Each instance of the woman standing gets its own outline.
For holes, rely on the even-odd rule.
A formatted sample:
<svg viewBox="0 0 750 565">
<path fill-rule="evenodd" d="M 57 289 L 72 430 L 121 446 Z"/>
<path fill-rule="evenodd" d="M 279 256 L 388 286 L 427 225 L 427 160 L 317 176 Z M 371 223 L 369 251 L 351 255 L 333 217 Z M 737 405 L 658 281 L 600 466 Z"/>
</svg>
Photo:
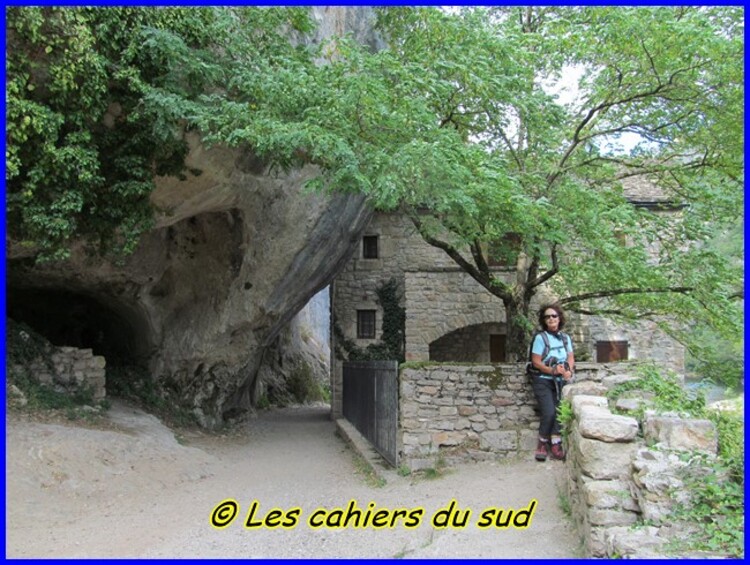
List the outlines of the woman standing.
<svg viewBox="0 0 750 565">
<path fill-rule="evenodd" d="M 565 455 L 560 434 L 560 424 L 557 417 L 557 411 L 561 398 L 561 389 L 572 377 L 575 363 L 572 344 L 569 336 L 561 331 L 565 324 L 565 317 L 561 307 L 555 304 L 542 307 L 539 311 L 539 323 L 541 331 L 536 333 L 531 346 L 532 386 L 541 411 L 538 444 L 534 458 L 539 461 L 545 461 L 549 455 L 554 459 L 563 460 Z"/>
</svg>

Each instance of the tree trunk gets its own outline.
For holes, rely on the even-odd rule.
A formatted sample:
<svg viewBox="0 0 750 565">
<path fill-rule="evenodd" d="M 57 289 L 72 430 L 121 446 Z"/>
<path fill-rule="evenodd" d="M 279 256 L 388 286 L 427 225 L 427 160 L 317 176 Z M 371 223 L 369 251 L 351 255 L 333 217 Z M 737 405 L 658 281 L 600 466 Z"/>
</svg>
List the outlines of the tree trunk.
<svg viewBox="0 0 750 565">
<path fill-rule="evenodd" d="M 529 341 L 531 333 L 528 320 L 529 302 L 513 298 L 504 302 L 506 312 L 507 330 L 507 338 L 506 349 L 508 362 L 522 362 L 527 361 Z"/>
</svg>

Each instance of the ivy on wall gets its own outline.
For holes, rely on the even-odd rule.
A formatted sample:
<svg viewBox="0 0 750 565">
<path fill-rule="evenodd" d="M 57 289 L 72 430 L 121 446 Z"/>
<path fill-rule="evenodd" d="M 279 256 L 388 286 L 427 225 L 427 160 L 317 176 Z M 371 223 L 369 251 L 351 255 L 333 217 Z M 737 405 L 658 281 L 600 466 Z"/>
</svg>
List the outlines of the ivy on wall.
<svg viewBox="0 0 750 565">
<path fill-rule="evenodd" d="M 335 354 L 338 359 L 356 360 L 397 360 L 402 364 L 405 360 L 405 308 L 400 305 L 401 295 L 396 278 L 392 278 L 376 289 L 377 301 L 383 311 L 383 331 L 380 340 L 363 348 L 356 345 L 354 341 L 346 338 L 338 322 L 334 319 L 333 328 L 335 339 Z"/>
</svg>

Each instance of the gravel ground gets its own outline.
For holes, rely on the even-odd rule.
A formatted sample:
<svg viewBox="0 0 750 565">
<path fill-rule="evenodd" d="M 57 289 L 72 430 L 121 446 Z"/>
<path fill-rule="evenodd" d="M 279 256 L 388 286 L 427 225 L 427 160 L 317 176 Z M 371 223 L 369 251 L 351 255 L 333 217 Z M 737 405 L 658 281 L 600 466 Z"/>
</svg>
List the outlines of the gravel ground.
<svg viewBox="0 0 750 565">
<path fill-rule="evenodd" d="M 240 429 L 224 435 L 191 432 L 180 436 L 180 442 L 158 419 L 122 402 L 114 402 L 106 425 L 93 429 L 66 423 L 41 422 L 11 413 L 6 418 L 6 557 L 209 558 L 560 558 L 581 556 L 577 540 L 557 501 L 564 468 L 559 462 L 536 463 L 532 460 L 498 463 L 467 464 L 451 470 L 434 479 L 394 476 L 381 487 L 366 477 L 355 453 L 337 436 L 327 406 L 286 408 L 263 412 Z M 307 520 L 327 516 L 336 524 L 353 500 L 365 518 L 384 508 L 389 519 L 400 508 L 393 527 L 312 527 Z M 454 499 L 467 526 L 439 528 L 433 525 L 432 517 Z M 227 499 L 237 502 L 237 518 L 221 529 L 212 526 L 210 520 L 215 508 Z M 519 527 L 477 527 L 482 512 L 503 509 L 503 521 L 513 510 Z M 521 511 L 536 501 L 527 521 Z M 251 516 L 247 513 L 256 500 L 258 506 Z M 259 525 L 244 528 L 246 521 Z M 417 525 L 406 528 L 407 519 Z"/>
</svg>

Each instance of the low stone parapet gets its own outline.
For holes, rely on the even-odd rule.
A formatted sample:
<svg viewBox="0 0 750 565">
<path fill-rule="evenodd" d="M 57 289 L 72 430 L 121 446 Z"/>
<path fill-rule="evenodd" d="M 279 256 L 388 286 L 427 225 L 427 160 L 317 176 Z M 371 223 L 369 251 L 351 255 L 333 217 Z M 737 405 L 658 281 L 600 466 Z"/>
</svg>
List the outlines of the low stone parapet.
<svg viewBox="0 0 750 565">
<path fill-rule="evenodd" d="M 460 461 L 498 459 L 532 453 L 536 445 L 539 420 L 536 400 L 525 372 L 525 363 L 481 364 L 430 364 L 403 367 L 400 373 L 400 461 L 414 470 L 434 466 L 437 457 L 447 464 Z M 577 367 L 577 382 L 589 390 L 606 391 L 602 381 L 617 375 L 624 364 L 581 363 Z"/>
<path fill-rule="evenodd" d="M 517 365 L 435 365 L 402 369 L 400 379 L 400 413 L 401 461 L 413 470 L 434 466 L 437 457 L 448 464 L 461 460 L 482 460 L 507 457 L 524 450 L 531 451 L 535 443 L 535 427 L 538 423 L 533 395 Z"/>
<path fill-rule="evenodd" d="M 717 433 L 711 421 L 685 418 L 674 415 L 660 415 L 648 410 L 642 422 L 630 417 L 611 413 L 607 397 L 588 394 L 593 390 L 589 383 L 578 383 L 565 388 L 565 397 L 570 399 L 574 417 L 567 438 L 568 493 L 573 518 L 589 557 L 665 557 L 664 549 L 670 540 L 687 534 L 690 524 L 674 524 L 674 512 L 677 506 L 689 502 L 690 494 L 684 487 L 681 471 L 687 463 L 677 454 L 685 450 L 698 450 L 716 455 Z M 623 379 L 611 379 L 605 389 L 620 383 Z M 650 524 L 633 530 L 632 525 L 645 523 Z"/>
<path fill-rule="evenodd" d="M 31 378 L 60 392 L 72 395 L 82 393 L 90 393 L 92 402 L 96 403 L 101 401 L 105 398 L 106 392 L 105 386 L 106 380 L 106 361 L 104 357 L 94 355 L 91 349 L 80 349 L 73 347 L 52 347 L 47 358 L 37 358 L 24 367 L 17 365 L 11 369 L 17 371 L 27 370 Z"/>
<path fill-rule="evenodd" d="M 652 412 L 646 414 L 644 422 L 644 437 L 650 443 L 668 446 L 673 449 L 690 450 L 698 450 L 716 454 L 718 447 L 718 435 L 714 425 L 711 421 L 703 419 L 685 419 L 675 415 L 659 415 Z"/>
</svg>

